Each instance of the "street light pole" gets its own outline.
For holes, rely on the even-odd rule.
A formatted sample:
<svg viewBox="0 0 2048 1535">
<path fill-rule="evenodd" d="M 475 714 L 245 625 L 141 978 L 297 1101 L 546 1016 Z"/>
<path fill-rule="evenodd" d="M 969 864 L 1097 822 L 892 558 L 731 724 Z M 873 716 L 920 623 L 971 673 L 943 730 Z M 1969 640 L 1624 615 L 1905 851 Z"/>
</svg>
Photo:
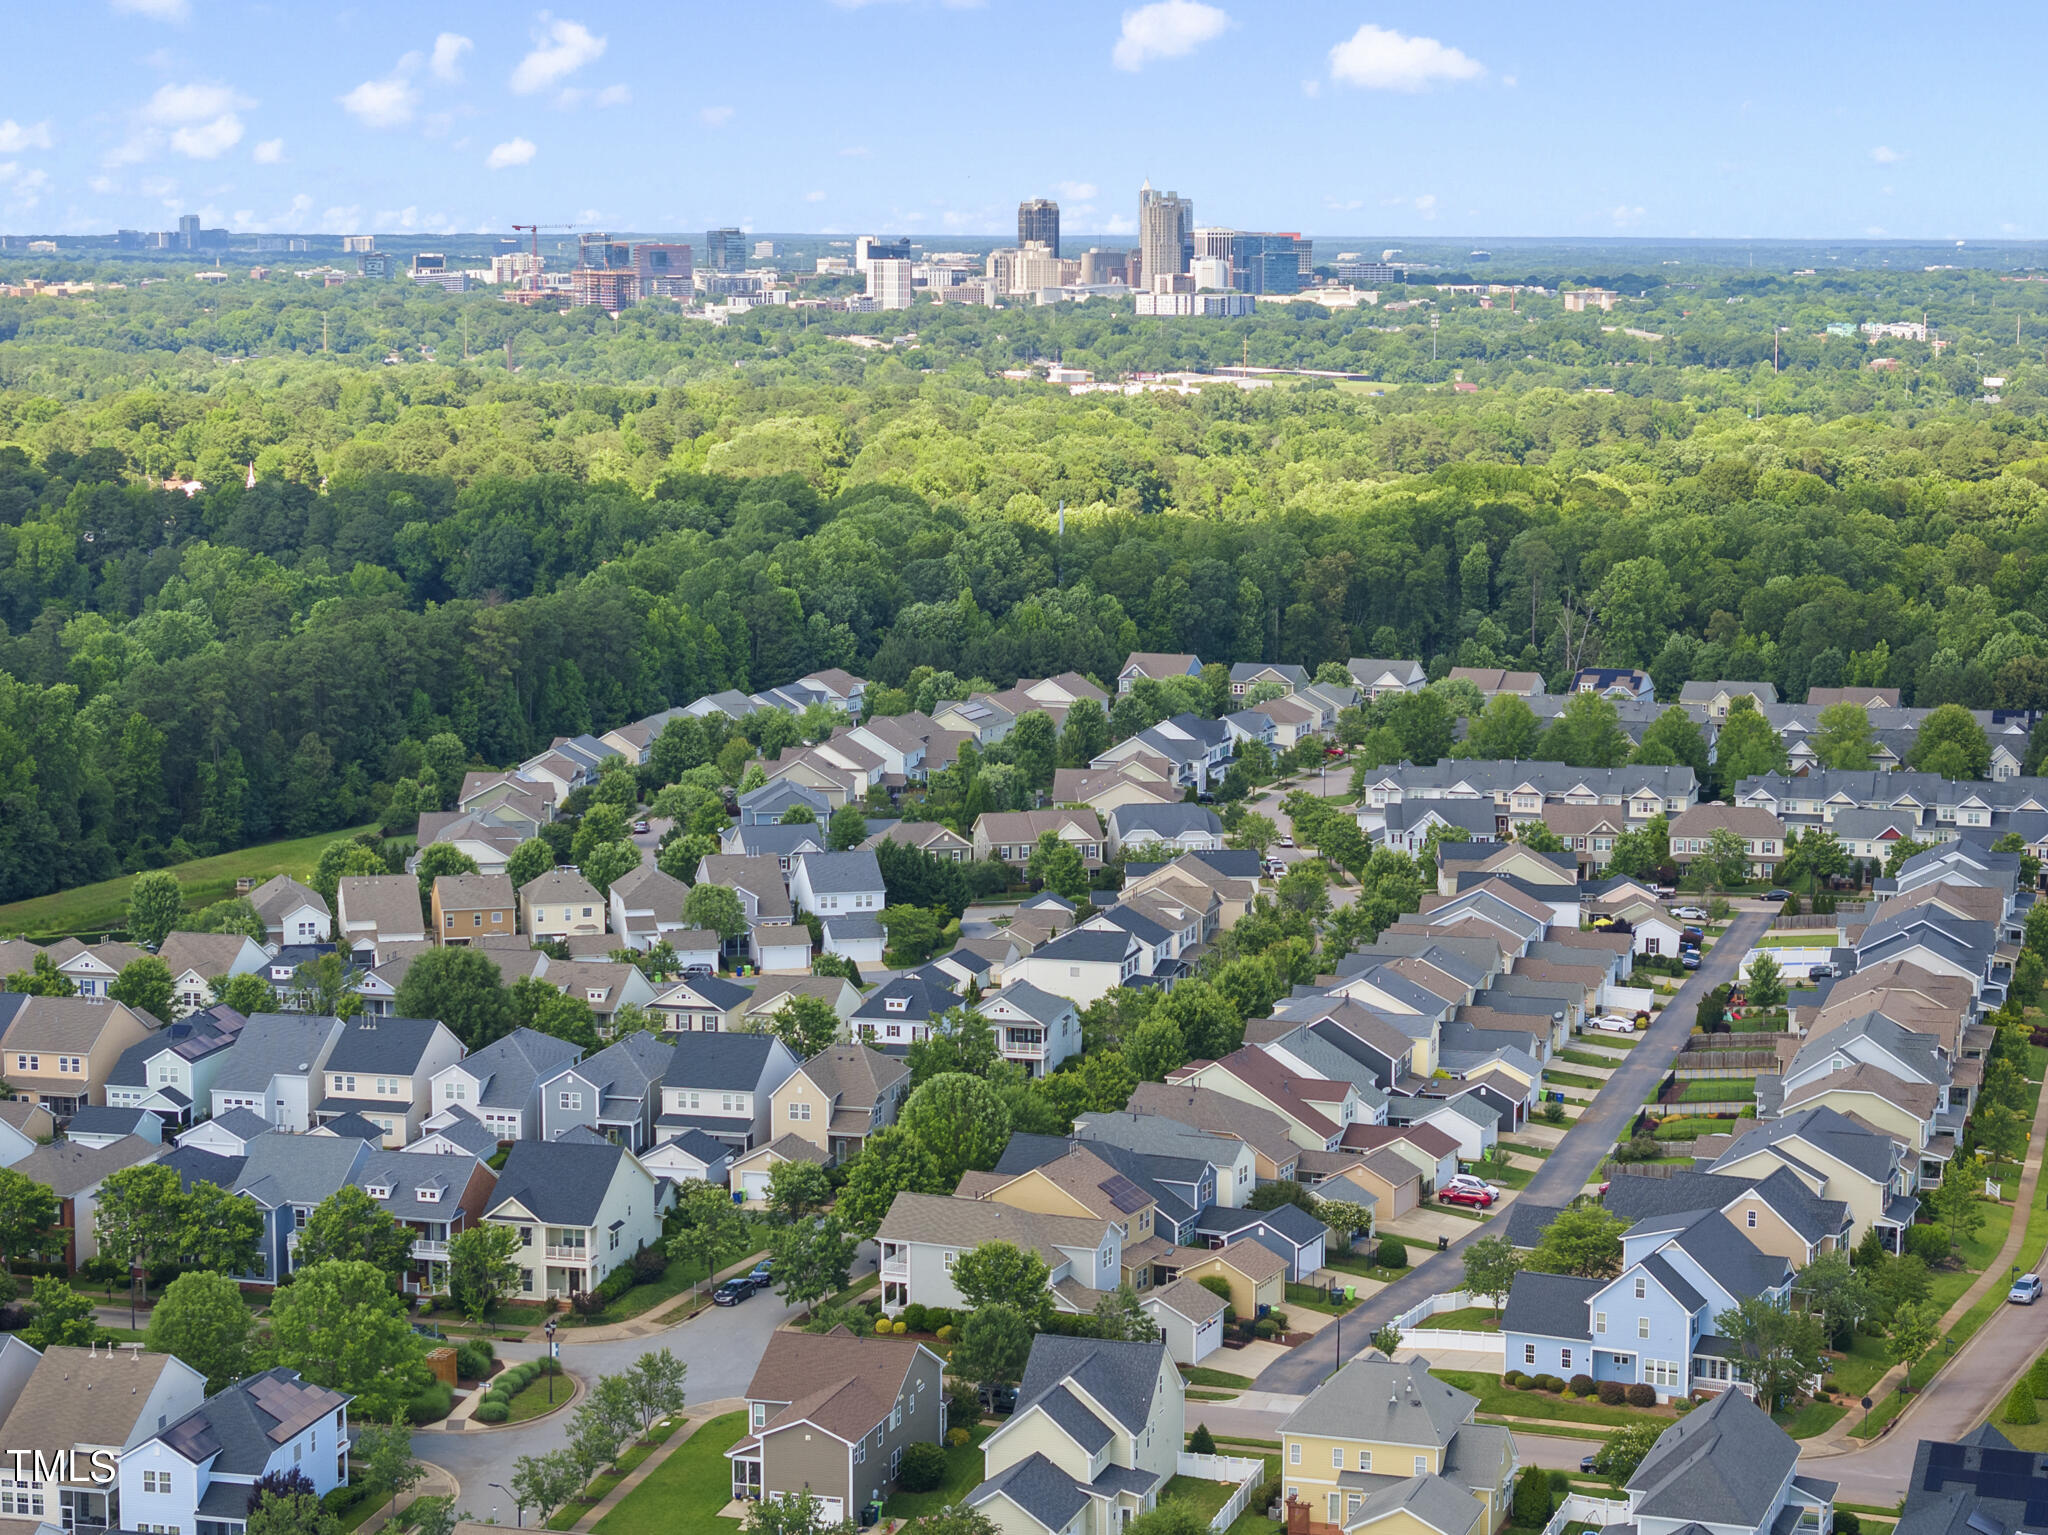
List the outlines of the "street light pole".
<svg viewBox="0 0 2048 1535">
<path fill-rule="evenodd" d="M 548 1352 L 549 1367 L 547 1371 L 548 1383 L 548 1402 L 551 1407 L 553 1403 L 553 1387 L 556 1373 L 555 1366 L 559 1358 L 555 1341 L 556 1320 L 550 1316 L 545 1325 L 545 1330 Z"/>
<path fill-rule="evenodd" d="M 488 1485 L 498 1490 L 506 1492 L 508 1498 L 515 1502 L 515 1515 L 518 1528 L 523 1528 L 523 1504 L 519 1501 L 518 1496 L 503 1484 L 491 1481 Z M 493 1517 L 496 1511 L 494 1507 Z"/>
</svg>

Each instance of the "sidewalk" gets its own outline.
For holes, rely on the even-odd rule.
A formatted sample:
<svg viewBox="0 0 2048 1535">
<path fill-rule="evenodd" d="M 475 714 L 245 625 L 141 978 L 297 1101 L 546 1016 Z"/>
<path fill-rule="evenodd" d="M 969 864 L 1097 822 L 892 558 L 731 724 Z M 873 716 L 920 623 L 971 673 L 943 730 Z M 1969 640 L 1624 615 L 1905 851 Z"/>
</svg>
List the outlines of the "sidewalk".
<svg viewBox="0 0 2048 1535">
<path fill-rule="evenodd" d="M 445 1469 L 431 1462 L 422 1462 L 426 1474 L 416 1486 L 397 1500 L 396 1515 L 401 1516 L 418 1498 L 449 1498 L 456 1513 L 460 1513 L 461 1487 L 456 1478 Z M 387 1518 L 373 1513 L 359 1528 L 359 1535 L 374 1535 L 391 1521 Z"/>
<path fill-rule="evenodd" d="M 693 1405 L 688 1408 L 689 1418 L 667 1441 L 631 1472 L 571 1527 L 575 1532 L 590 1531 L 657 1468 L 705 1422 L 722 1414 L 743 1409 L 746 1405 L 743 1399 L 726 1398 Z"/>
<path fill-rule="evenodd" d="M 2009 1286 L 2010 1271 L 2025 1240 L 2028 1220 L 2040 1181 L 2044 1136 L 2048 1136 L 2048 1090 L 2043 1091 L 2032 1126 L 2027 1160 L 2016 1189 L 2011 1227 L 1999 1253 L 1942 1318 L 1940 1328 L 1946 1334 L 1986 1293 Z M 1986 1334 L 2000 1331 L 1995 1313 L 1944 1363 L 1938 1373 L 1909 1401 L 1879 1438 L 1891 1435 L 1930 1399 L 1958 1377 L 1958 1364 Z M 1854 1438 L 1850 1431 L 1862 1416 L 1852 1411 L 1826 1433 L 1802 1443 L 1801 1458 L 1853 1453 L 1879 1441 Z M 1986 1413 L 1996 1406 L 2019 1373 L 2030 1366 L 2034 1355 L 2030 1351 L 2001 1362 L 2000 1382 L 1983 1408 Z M 1868 1393 L 1873 1402 L 1881 1402 L 1903 1382 L 1905 1371 L 1893 1365 Z"/>
</svg>

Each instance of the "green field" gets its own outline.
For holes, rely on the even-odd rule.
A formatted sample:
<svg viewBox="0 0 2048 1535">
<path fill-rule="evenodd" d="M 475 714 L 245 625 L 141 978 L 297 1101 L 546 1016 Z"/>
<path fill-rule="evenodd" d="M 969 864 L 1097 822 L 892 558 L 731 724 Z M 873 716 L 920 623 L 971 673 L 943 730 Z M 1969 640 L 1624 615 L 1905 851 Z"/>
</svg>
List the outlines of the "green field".
<svg viewBox="0 0 2048 1535">
<path fill-rule="evenodd" d="M 301 880 L 309 878 L 323 849 L 331 842 L 348 839 L 370 827 L 358 827 L 249 847 L 230 853 L 168 866 L 185 890 L 188 908 L 195 909 L 234 896 L 237 879 L 247 877 L 259 882 L 281 872 Z M 96 935 L 123 928 L 126 920 L 126 900 L 134 875 L 125 876 L 0 906 L 0 935 L 18 935 L 34 939 L 51 939 L 73 934 Z"/>
<path fill-rule="evenodd" d="M 733 1535 L 734 1524 L 719 1517 L 719 1512 L 731 1499 L 731 1470 L 724 1453 L 744 1435 L 747 1420 L 745 1412 L 733 1412 L 706 1421 L 594 1527 L 606 1535 Z"/>
</svg>

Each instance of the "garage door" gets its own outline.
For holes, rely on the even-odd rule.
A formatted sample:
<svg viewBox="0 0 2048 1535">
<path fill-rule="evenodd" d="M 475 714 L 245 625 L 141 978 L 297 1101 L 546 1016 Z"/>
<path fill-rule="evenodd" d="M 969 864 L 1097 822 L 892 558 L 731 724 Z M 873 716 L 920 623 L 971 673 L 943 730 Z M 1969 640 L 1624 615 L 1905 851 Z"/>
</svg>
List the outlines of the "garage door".
<svg viewBox="0 0 2048 1535">
<path fill-rule="evenodd" d="M 826 1497 L 818 1500 L 821 1523 L 828 1526 L 835 1526 L 844 1521 L 844 1501 L 836 1497 Z"/>
<path fill-rule="evenodd" d="M 748 1171 L 741 1175 L 741 1187 L 743 1193 L 748 1200 L 765 1200 L 770 1190 L 770 1179 L 765 1172 Z"/>
</svg>

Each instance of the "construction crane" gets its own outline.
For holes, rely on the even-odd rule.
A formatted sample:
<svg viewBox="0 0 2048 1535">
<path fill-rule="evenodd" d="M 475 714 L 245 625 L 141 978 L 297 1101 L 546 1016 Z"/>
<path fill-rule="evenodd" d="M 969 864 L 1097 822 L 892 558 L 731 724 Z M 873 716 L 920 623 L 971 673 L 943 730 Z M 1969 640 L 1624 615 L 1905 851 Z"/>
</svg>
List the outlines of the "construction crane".
<svg viewBox="0 0 2048 1535">
<path fill-rule="evenodd" d="M 565 223 L 539 224 L 522 224 L 516 223 L 511 226 L 516 231 L 524 230 L 531 233 L 531 244 L 532 254 L 538 259 L 540 254 L 538 248 L 538 232 L 544 229 L 565 231 L 574 229 L 576 225 Z"/>
</svg>

